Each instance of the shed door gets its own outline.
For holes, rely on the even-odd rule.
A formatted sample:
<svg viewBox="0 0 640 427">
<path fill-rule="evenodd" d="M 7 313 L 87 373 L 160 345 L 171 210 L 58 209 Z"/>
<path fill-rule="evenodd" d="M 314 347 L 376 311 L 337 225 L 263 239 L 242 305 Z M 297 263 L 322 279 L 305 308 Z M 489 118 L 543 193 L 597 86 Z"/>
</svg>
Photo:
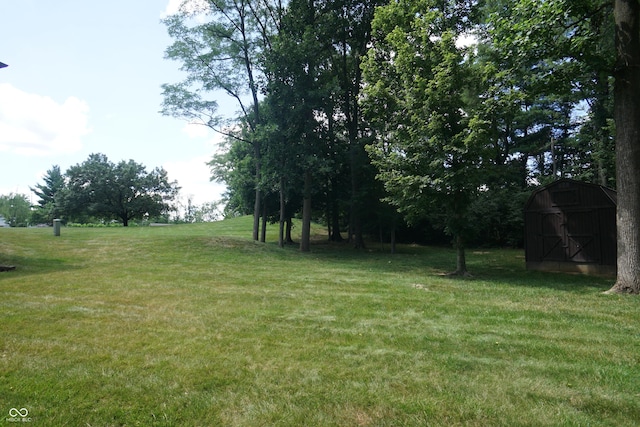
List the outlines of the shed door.
<svg viewBox="0 0 640 427">
<path fill-rule="evenodd" d="M 566 249 L 567 261 L 574 262 L 600 262 L 600 243 L 598 213 L 597 209 L 592 211 L 570 212 L 565 213 L 565 221 Z"/>
<path fill-rule="evenodd" d="M 541 239 L 542 243 L 541 260 L 550 261 L 566 261 L 565 250 L 565 243 L 566 241 L 564 227 L 564 216 L 562 212 L 554 212 L 552 213 L 546 213 L 542 214 L 541 219 L 542 220 Z"/>
<path fill-rule="evenodd" d="M 542 215 L 542 260 L 551 261 L 587 263 L 600 263 L 600 243 L 598 213 L 596 209 L 592 211 L 578 211 L 546 213 Z"/>
</svg>

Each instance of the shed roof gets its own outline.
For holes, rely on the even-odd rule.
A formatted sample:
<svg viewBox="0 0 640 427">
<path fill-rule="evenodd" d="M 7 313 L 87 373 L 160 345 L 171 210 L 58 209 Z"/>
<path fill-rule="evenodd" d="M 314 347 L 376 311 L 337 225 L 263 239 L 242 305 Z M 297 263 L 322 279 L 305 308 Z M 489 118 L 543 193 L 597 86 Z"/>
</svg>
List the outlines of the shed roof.
<svg viewBox="0 0 640 427">
<path fill-rule="evenodd" d="M 535 210 L 539 208 L 554 206 L 566 206 L 579 203 L 585 203 L 585 201 L 576 200 L 570 197 L 568 192 L 573 191 L 578 191 L 591 193 L 593 195 L 589 199 L 592 204 L 610 204 L 617 207 L 617 195 L 616 191 L 610 188 L 596 184 L 574 180 L 567 178 L 562 178 L 547 185 L 539 187 L 538 189 L 534 190 L 525 205 L 525 211 Z M 549 198 L 541 197 L 542 193 L 550 193 L 556 195 Z"/>
</svg>

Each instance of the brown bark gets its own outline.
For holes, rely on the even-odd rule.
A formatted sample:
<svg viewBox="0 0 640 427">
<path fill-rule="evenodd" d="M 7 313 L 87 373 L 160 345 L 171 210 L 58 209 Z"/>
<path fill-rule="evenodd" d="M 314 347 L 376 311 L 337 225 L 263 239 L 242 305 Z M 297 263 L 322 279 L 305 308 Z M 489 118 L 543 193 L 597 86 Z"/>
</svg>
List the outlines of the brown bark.
<svg viewBox="0 0 640 427">
<path fill-rule="evenodd" d="M 614 15 L 616 27 L 616 40 L 617 60 L 615 74 L 614 101 L 614 117 L 616 125 L 616 160 L 618 201 L 617 208 L 617 281 L 609 292 L 620 293 L 640 293 L 640 2 L 636 0 L 615 0 Z"/>
<path fill-rule="evenodd" d="M 343 240 L 340 230 L 340 210 L 338 202 L 336 198 L 337 190 L 337 186 L 336 179 L 334 176 L 331 180 L 331 195 L 332 199 L 331 202 L 330 217 L 331 219 L 327 221 L 330 225 L 330 229 L 329 240 L 335 242 L 342 242 Z"/>
<path fill-rule="evenodd" d="M 285 210 L 286 206 L 285 199 L 285 184 L 284 177 L 280 177 L 279 190 L 279 207 L 280 211 L 279 224 L 279 234 L 278 243 L 280 248 L 284 247 L 284 239 L 285 215 Z"/>
<path fill-rule="evenodd" d="M 266 201 L 264 200 L 263 199 L 262 218 L 262 229 L 260 235 L 260 241 L 263 243 L 267 242 L 266 241 L 266 236 L 267 216 L 268 214 Z"/>
<path fill-rule="evenodd" d="M 286 221 L 285 234 L 285 243 L 289 244 L 294 243 L 293 239 L 292 238 L 292 230 L 293 224 L 292 219 L 291 217 L 287 215 Z"/>
<path fill-rule="evenodd" d="M 304 188 L 303 209 L 302 228 L 301 232 L 300 251 L 305 252 L 310 251 L 310 236 L 311 214 L 311 173 L 306 170 L 304 177 Z"/>
<path fill-rule="evenodd" d="M 470 276 L 469 275 L 466 264 L 466 254 L 463 239 L 460 235 L 455 237 L 455 243 L 457 254 L 457 263 L 456 270 L 452 275 Z"/>
<path fill-rule="evenodd" d="M 254 207 L 254 214 L 253 229 L 253 240 L 257 241 L 259 238 L 261 206 L 261 203 L 260 203 L 262 195 L 261 191 L 259 187 L 260 183 L 260 167 L 256 165 L 256 185 Z"/>
</svg>

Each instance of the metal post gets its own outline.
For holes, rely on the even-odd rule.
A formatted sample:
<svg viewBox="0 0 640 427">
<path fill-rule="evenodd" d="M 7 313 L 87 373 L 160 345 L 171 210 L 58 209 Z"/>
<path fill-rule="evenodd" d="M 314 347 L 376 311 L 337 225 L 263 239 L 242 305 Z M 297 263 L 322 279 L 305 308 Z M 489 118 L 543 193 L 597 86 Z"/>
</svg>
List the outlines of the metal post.
<svg viewBox="0 0 640 427">
<path fill-rule="evenodd" d="M 53 222 L 54 236 L 60 236 L 61 219 L 54 219 Z"/>
</svg>

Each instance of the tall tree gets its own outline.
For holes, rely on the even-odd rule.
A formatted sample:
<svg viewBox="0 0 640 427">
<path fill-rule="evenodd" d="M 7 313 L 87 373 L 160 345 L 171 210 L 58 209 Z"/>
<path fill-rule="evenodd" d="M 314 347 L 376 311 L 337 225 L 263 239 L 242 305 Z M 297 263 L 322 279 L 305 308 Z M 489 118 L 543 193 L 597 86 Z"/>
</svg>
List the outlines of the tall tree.
<svg viewBox="0 0 640 427">
<path fill-rule="evenodd" d="M 158 216 L 172 209 L 171 205 L 179 190 L 176 182 L 169 182 L 166 171 L 160 167 L 148 172 L 144 166 L 131 160 L 113 164 L 104 154 L 91 154 L 85 162 L 70 167 L 66 173 L 67 184 L 56 199 L 64 213 L 69 216 L 87 215 L 105 220 L 119 219 L 124 226 L 128 226 L 130 220 Z"/>
<path fill-rule="evenodd" d="M 616 30 L 615 107 L 617 186 L 618 193 L 617 218 L 617 281 L 610 291 L 621 293 L 640 293 L 640 118 L 640 0 L 616 0 L 614 11 Z"/>
<path fill-rule="evenodd" d="M 470 18 L 473 2 L 446 3 L 425 0 L 417 2 L 399 1 L 377 10 L 374 22 L 374 41 L 364 66 L 366 86 L 364 104 L 374 124 L 383 125 L 374 130 L 378 135 L 377 143 L 370 146 L 370 155 L 379 169 L 379 176 L 389 194 L 388 199 L 411 221 L 428 215 L 434 220 L 440 220 L 445 230 L 453 237 L 457 252 L 456 274 L 467 274 L 464 245 L 470 225 L 468 209 L 482 182 L 486 124 L 473 114 L 470 92 L 475 85 L 472 70 L 463 50 L 456 47 L 455 41 Z"/>
<path fill-rule="evenodd" d="M 235 101 L 239 108 L 241 116 L 252 132 L 256 131 L 262 121 L 259 103 L 261 80 L 264 80 L 261 58 L 271 47 L 271 37 L 278 31 L 282 10 L 281 0 L 212 0 L 205 2 L 186 0 L 181 5 L 180 12 L 165 19 L 169 34 L 176 41 L 166 50 L 166 58 L 182 62 L 182 70 L 187 73 L 187 78 L 181 83 L 163 85 L 164 102 L 162 110 L 163 114 L 181 117 L 210 127 L 220 132 L 228 133 L 220 128 L 224 126 L 217 110 L 218 105 L 211 95 L 220 91 Z M 254 152 L 254 217 L 253 238 L 258 241 L 261 193 L 261 148 L 259 138 L 250 137 L 248 141 L 252 144 Z"/>
<path fill-rule="evenodd" d="M 312 215 L 312 196 L 317 193 L 319 178 L 327 169 L 327 136 L 332 112 L 328 111 L 331 104 L 329 99 L 331 80 L 329 76 L 331 38 L 323 37 L 328 28 L 326 20 L 328 15 L 322 13 L 322 8 L 327 4 L 316 0 L 292 0 L 288 5 L 280 34 L 274 41 L 273 48 L 267 59 L 271 81 L 268 90 L 269 101 L 274 109 L 278 108 L 281 112 L 274 116 L 276 124 L 285 134 L 280 142 L 287 144 L 286 155 L 295 160 L 295 167 L 287 168 L 287 172 L 296 169 L 299 173 L 303 198 L 300 251 L 310 251 L 310 230 Z"/>
<path fill-rule="evenodd" d="M 331 96 L 335 101 L 335 112 L 330 110 L 333 122 L 333 140 L 346 146 L 346 157 L 343 161 L 349 176 L 349 236 L 357 249 L 364 246 L 363 230 L 368 201 L 377 195 L 371 194 L 372 187 L 366 184 L 370 176 L 371 166 L 365 150 L 366 136 L 363 131 L 364 123 L 360 109 L 359 100 L 363 86 L 361 64 L 371 39 L 371 25 L 376 7 L 384 5 L 388 1 L 337 0 L 327 2 L 326 12 L 329 16 L 327 22 L 329 29 L 327 36 L 332 38 L 333 55 L 331 61 L 331 68 L 336 84 Z M 334 236 L 337 240 L 340 236 Z"/>
<path fill-rule="evenodd" d="M 35 188 L 30 187 L 31 191 L 39 197 L 38 206 L 34 212 L 34 222 L 44 222 L 51 223 L 53 219 L 57 217 L 59 213 L 59 209 L 56 208 L 55 201 L 56 194 L 64 188 L 65 184 L 64 177 L 58 165 L 54 165 L 50 170 L 48 170 L 43 178 L 44 183 L 40 184 L 36 184 Z"/>
<path fill-rule="evenodd" d="M 50 170 L 48 170 L 43 178 L 44 184 L 36 184 L 35 188 L 30 188 L 39 198 L 38 204 L 42 207 L 49 203 L 54 202 L 55 194 L 64 187 L 64 178 L 58 165 L 54 165 Z"/>
</svg>

